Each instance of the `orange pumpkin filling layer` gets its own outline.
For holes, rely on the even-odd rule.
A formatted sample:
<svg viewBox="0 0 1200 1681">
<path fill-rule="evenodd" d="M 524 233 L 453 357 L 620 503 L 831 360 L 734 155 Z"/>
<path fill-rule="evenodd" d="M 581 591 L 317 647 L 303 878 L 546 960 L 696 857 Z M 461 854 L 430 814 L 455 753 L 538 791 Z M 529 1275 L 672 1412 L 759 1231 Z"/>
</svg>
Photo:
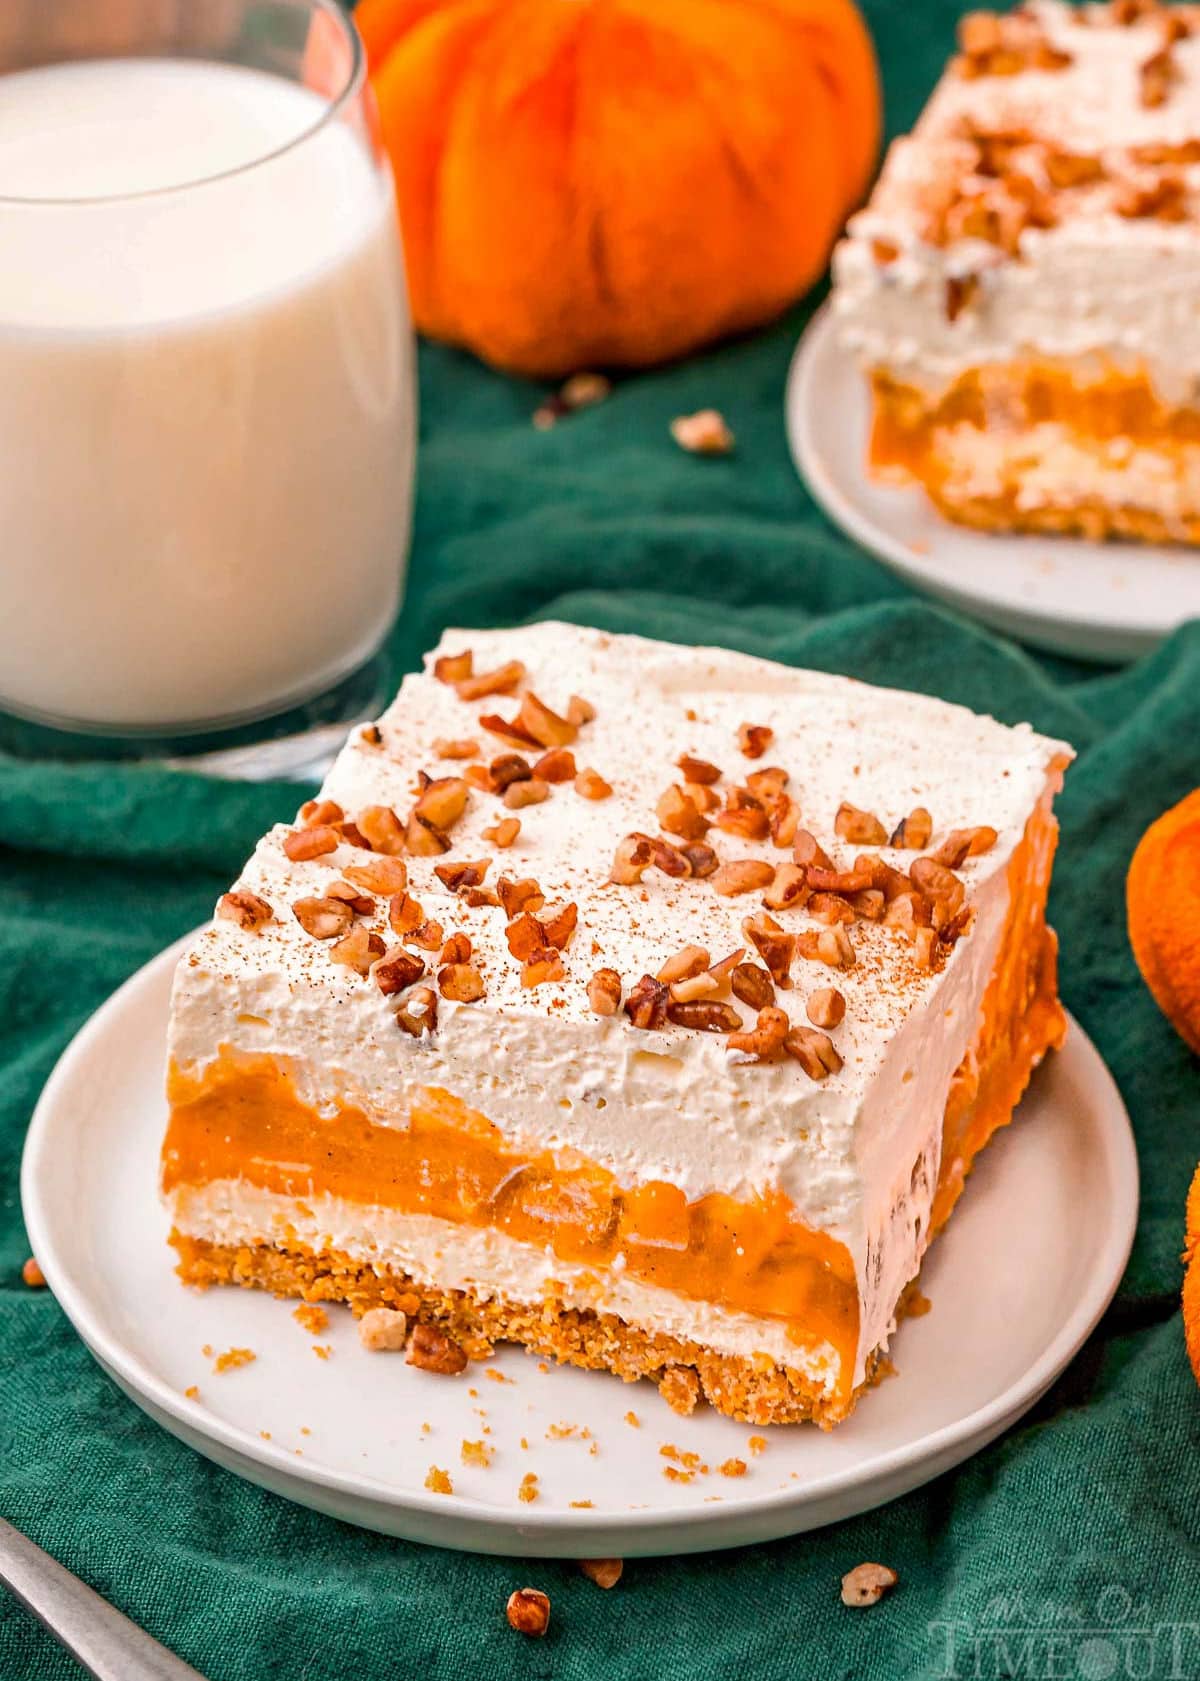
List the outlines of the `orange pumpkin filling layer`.
<svg viewBox="0 0 1200 1681">
<path fill-rule="evenodd" d="M 1200 443 L 1200 409 L 1164 404 L 1146 374 L 1107 370 L 1101 379 L 1084 382 L 1075 373 L 1046 363 L 988 364 L 964 372 L 936 397 L 879 370 L 872 377 L 874 404 L 869 456 L 872 467 L 901 469 L 921 479 L 931 472 L 939 431 L 962 425 L 1015 435 L 1041 423 L 1060 423 L 1080 441 L 1102 444 L 1118 438 L 1171 455 Z"/>
<path fill-rule="evenodd" d="M 163 1153 L 163 1189 L 237 1178 L 284 1197 L 302 1199 L 319 1194 L 499 1231 L 551 1251 L 562 1260 L 608 1268 L 621 1258 L 627 1276 L 691 1299 L 786 1323 L 797 1344 L 830 1343 L 842 1359 L 842 1387 L 850 1387 L 857 1349 L 859 1313 L 854 1263 L 845 1245 L 798 1222 L 782 1193 L 744 1202 L 715 1193 L 691 1202 L 665 1181 L 624 1189 L 607 1169 L 583 1160 L 566 1167 L 549 1153 L 524 1153 L 513 1147 L 487 1118 L 444 1090 L 427 1087 L 404 1129 L 378 1125 L 360 1108 L 344 1104 L 327 1117 L 299 1099 L 292 1073 L 275 1059 L 224 1052 L 198 1079 L 172 1068 L 167 1086 L 172 1111 Z"/>
</svg>

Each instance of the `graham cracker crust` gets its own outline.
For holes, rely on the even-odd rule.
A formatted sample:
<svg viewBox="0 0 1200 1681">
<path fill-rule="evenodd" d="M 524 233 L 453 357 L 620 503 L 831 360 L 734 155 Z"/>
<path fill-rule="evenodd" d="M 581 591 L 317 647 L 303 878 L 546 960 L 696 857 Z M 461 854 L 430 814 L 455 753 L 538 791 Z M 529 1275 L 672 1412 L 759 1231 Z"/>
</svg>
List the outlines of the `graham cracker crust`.
<svg viewBox="0 0 1200 1681">
<path fill-rule="evenodd" d="M 1200 517 L 1171 522 L 1152 511 L 1133 505 L 1107 504 L 1094 499 L 1081 499 L 1078 503 L 1019 507 L 1015 495 L 995 497 L 961 496 L 922 479 L 928 497 L 945 517 L 956 523 L 990 533 L 1017 533 L 1079 536 L 1091 541 L 1119 540 L 1155 544 L 1200 544 Z"/>
<path fill-rule="evenodd" d="M 639 1329 L 614 1316 L 570 1307 L 550 1294 L 538 1305 L 480 1299 L 469 1292 L 429 1287 L 405 1274 L 379 1268 L 337 1251 L 314 1253 L 299 1245 L 222 1245 L 173 1231 L 170 1238 L 180 1257 L 178 1272 L 185 1282 L 196 1287 L 235 1284 L 314 1302 L 345 1303 L 357 1317 L 378 1306 L 398 1309 L 447 1333 L 475 1359 L 489 1356 L 497 1342 L 518 1342 L 534 1353 L 570 1365 L 613 1373 L 627 1382 L 651 1379 L 675 1411 L 689 1414 L 701 1398 L 725 1416 L 757 1426 L 811 1421 L 828 1430 L 849 1416 L 862 1393 L 892 1373 L 891 1363 L 878 1349 L 868 1360 L 865 1382 L 849 1394 L 829 1394 L 800 1372 L 768 1361 L 725 1355 L 696 1343 Z M 896 1312 L 900 1319 L 916 1289 L 913 1281 Z"/>
</svg>

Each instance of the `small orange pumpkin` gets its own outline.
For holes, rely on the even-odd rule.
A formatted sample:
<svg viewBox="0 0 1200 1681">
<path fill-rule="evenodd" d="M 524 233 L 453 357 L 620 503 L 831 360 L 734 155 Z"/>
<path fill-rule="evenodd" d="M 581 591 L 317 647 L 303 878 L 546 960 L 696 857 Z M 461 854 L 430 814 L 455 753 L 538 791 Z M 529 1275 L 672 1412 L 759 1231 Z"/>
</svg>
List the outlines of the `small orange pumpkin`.
<svg viewBox="0 0 1200 1681">
<path fill-rule="evenodd" d="M 862 196 L 877 153 L 881 113 L 871 38 L 852 0 L 361 0 L 355 16 L 366 42 L 387 147 L 395 173 L 415 320 L 430 335 L 467 346 L 500 368 L 551 377 L 585 367 L 653 364 L 773 317 L 817 279 L 845 215 Z"/>
<path fill-rule="evenodd" d="M 1192 1182 L 1188 1200 L 1184 1257 L 1186 1269 L 1182 1300 L 1186 1344 L 1193 1369 L 1200 1382 L 1200 1168 Z"/>
</svg>

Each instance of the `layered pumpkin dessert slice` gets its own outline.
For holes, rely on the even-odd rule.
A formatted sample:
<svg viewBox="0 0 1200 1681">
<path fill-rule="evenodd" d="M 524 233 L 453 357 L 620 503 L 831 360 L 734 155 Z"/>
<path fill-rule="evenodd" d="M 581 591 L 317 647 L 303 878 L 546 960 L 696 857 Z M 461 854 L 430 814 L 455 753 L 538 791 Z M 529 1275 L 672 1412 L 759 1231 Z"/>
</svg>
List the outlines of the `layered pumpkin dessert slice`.
<svg viewBox="0 0 1200 1681">
<path fill-rule="evenodd" d="M 1200 533 L 1200 6 L 1129 0 L 1075 6 L 1037 0 L 1008 15 L 974 12 L 960 21 L 959 48 L 911 135 L 894 143 L 868 206 L 853 218 L 835 257 L 834 311 L 840 343 L 858 359 L 871 385 L 870 469 L 881 479 L 920 484 L 943 514 L 976 528 L 1197 543 Z"/>
<path fill-rule="evenodd" d="M 951 1212 L 976 1153 L 1011 1116 L 1035 1065 L 1063 1036 L 1054 939 L 1044 916 L 1057 830 L 1051 807 L 1070 748 L 950 704 L 728 653 L 544 623 L 512 632 L 451 632 L 378 723 L 355 731 L 317 798 L 268 834 L 179 964 L 171 1004 L 169 1105 L 161 1172 L 182 1277 L 191 1284 L 237 1284 L 405 1316 L 419 1348 L 455 1363 L 510 1339 L 545 1357 L 655 1382 L 682 1411 L 699 1401 L 752 1423 L 843 1420 L 878 1371 L 929 1242 Z"/>
</svg>

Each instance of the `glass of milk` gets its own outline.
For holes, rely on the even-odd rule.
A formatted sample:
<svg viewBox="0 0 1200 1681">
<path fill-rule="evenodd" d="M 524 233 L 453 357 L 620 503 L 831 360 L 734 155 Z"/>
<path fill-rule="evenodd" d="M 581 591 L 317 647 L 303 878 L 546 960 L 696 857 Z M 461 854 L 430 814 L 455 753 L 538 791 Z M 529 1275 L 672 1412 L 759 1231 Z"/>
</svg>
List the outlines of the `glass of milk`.
<svg viewBox="0 0 1200 1681">
<path fill-rule="evenodd" d="M 408 542 L 414 447 L 414 359 L 391 177 L 379 145 L 359 37 L 334 0 L 3 0 L 0 49 L 0 711 L 55 727 L 132 741 L 247 724 L 328 693 L 375 656 L 399 606 Z"/>
</svg>

